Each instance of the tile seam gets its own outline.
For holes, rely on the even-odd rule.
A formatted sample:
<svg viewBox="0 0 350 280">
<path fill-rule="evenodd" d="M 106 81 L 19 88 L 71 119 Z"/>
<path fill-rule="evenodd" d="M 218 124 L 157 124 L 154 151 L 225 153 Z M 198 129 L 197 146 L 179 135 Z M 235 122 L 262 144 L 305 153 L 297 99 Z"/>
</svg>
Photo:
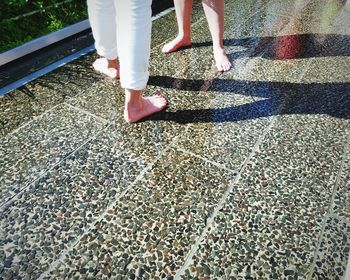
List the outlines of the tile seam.
<svg viewBox="0 0 350 280">
<path fill-rule="evenodd" d="M 65 102 L 62 104 L 78 112 L 89 116 L 94 118 L 98 120 L 103 124 L 109 124 L 110 122 L 110 121 L 104 118 L 98 116 L 92 113 L 91 112 L 78 107 Z"/>
<path fill-rule="evenodd" d="M 53 271 L 57 268 L 58 263 L 65 263 L 64 260 L 66 256 L 67 258 L 68 253 L 72 251 L 74 247 L 78 245 L 82 238 L 91 231 L 96 223 L 97 222 L 104 219 L 107 215 L 110 208 L 119 200 L 125 196 L 138 182 L 142 180 L 147 171 L 151 169 L 153 166 L 163 155 L 170 147 L 165 147 L 161 154 L 151 163 L 149 164 L 143 169 L 141 171 L 132 183 L 112 201 L 108 204 L 103 212 L 96 218 L 91 222 L 89 227 L 85 228 L 84 232 L 78 236 L 74 242 L 67 249 L 63 250 L 57 259 L 51 264 L 49 269 L 44 272 L 40 275 L 39 279 L 43 279 L 49 275 Z"/>
<path fill-rule="evenodd" d="M 93 228 L 94 224 L 100 220 L 104 219 L 107 215 L 109 210 L 115 203 L 126 195 L 130 191 L 132 191 L 133 187 L 139 182 L 143 180 L 146 173 L 171 149 L 173 142 L 176 142 L 180 136 L 176 136 L 170 144 L 166 146 L 161 152 L 154 160 L 153 162 L 149 164 L 144 168 L 130 185 L 130 186 L 123 191 L 119 196 L 108 204 L 104 211 L 93 221 L 87 229 L 85 229 L 83 233 L 78 236 L 74 243 L 69 246 L 69 248 L 65 249 L 53 263 L 51 263 L 50 268 L 42 273 L 38 279 L 43 279 L 49 275 L 53 271 L 56 269 L 59 263 L 64 264 L 64 258 L 67 257 L 68 253 L 72 251 L 74 247 L 78 245 L 81 239 L 85 235 L 89 233 Z"/>
<path fill-rule="evenodd" d="M 182 148 L 182 147 L 176 145 L 172 145 L 174 148 L 184 153 L 192 156 L 193 157 L 200 159 L 205 162 L 209 163 L 219 168 L 220 169 L 228 171 L 234 174 L 238 174 L 238 171 L 233 169 L 228 168 L 224 165 L 208 159 L 190 151 Z"/>
<path fill-rule="evenodd" d="M 108 205 L 103 213 L 98 216 L 102 218 L 105 217 L 108 210 L 115 202 L 123 197 L 128 192 L 129 192 L 136 183 L 142 180 L 147 171 L 151 169 L 154 164 L 171 148 L 169 147 L 173 147 L 174 143 L 178 141 L 179 136 L 175 137 L 172 142 L 162 150 L 161 154 L 149 165 L 142 170 L 137 177 L 130 185 L 130 187 L 125 190 L 112 202 Z M 55 260 L 53 264 L 51 264 L 49 269 L 45 271 L 40 275 L 39 279 L 44 279 L 51 272 L 56 268 L 59 263 L 64 263 L 64 259 L 67 255 L 80 241 L 83 236 L 89 232 L 90 232 L 93 227 L 92 226 L 85 230 L 84 233 L 79 236 L 74 244 L 72 244 L 69 248 L 65 249 L 63 253 L 61 253 L 59 257 Z M 163 43 L 157 46 L 153 47 L 152 50 L 162 45 Z M 189 129 L 190 124 L 189 126 L 185 127 L 185 131 Z M 97 223 L 95 222 L 99 219 L 95 219 L 95 220 L 92 224 Z M 174 74 L 180 73 L 181 69 Z M 197 21 L 202 20 L 203 20 L 203 18 L 202 18 Z M 71 107 L 73 105 L 67 104 Z M 185 67 L 189 69 L 189 66 Z"/>
<path fill-rule="evenodd" d="M 330 203 L 329 207 L 328 212 L 330 215 L 334 214 L 334 204 L 336 191 L 338 190 L 340 185 L 341 177 L 344 173 L 345 167 L 345 165 L 348 159 L 349 156 L 350 158 L 350 134 L 346 129 L 345 134 L 345 139 L 346 143 L 342 156 L 341 164 L 337 173 L 336 180 L 335 178 L 334 186 Z"/>
<path fill-rule="evenodd" d="M 198 249 L 200 244 L 204 238 L 205 234 L 213 229 L 211 226 L 218 213 L 221 208 L 225 203 L 229 195 L 234 189 L 234 185 L 238 183 L 242 173 L 247 165 L 254 156 L 260 145 L 262 144 L 265 137 L 269 132 L 277 121 L 279 115 L 273 114 L 272 120 L 270 122 L 268 126 L 264 131 L 255 144 L 251 152 L 241 165 L 239 171 L 234 180 L 231 186 L 228 187 L 223 196 L 220 200 L 218 204 L 215 208 L 211 217 L 207 221 L 206 226 L 198 237 L 195 243 L 192 245 L 190 250 L 186 257 L 184 262 L 181 268 L 177 272 L 173 280 L 180 280 L 183 275 L 188 268 L 193 262 L 193 258 Z M 313 58 L 307 64 L 302 71 L 297 80 L 299 83 L 309 69 L 313 61 Z M 259 12 L 263 8 L 260 8 L 257 12 L 253 13 L 245 22 L 246 22 L 252 17 Z M 285 102 L 275 111 L 278 112 L 286 105 Z"/>
<path fill-rule="evenodd" d="M 334 213 L 333 209 L 335 196 L 336 192 L 338 189 L 341 176 L 343 174 L 343 170 L 345 166 L 345 163 L 349 154 L 350 148 L 350 141 L 347 141 L 342 157 L 341 164 L 337 173 L 329 204 L 329 206 L 325 215 L 322 222 L 322 227 L 317 244 L 316 248 L 313 255 L 313 260 L 311 264 L 310 263 L 309 273 L 307 277 L 307 280 L 312 280 L 312 276 L 316 266 L 316 262 L 317 256 L 320 250 L 322 241 L 324 237 L 325 230 L 328 219 L 332 217 Z M 348 131 L 345 131 L 345 139 L 346 139 L 350 140 L 350 136 Z"/>
<path fill-rule="evenodd" d="M 244 161 L 239 171 L 236 175 L 233 181 L 227 189 L 221 198 L 219 202 L 215 208 L 211 216 L 207 220 L 206 225 L 199 236 L 194 244 L 192 245 L 190 250 L 185 259 L 184 263 L 180 269 L 179 269 L 174 277 L 174 280 L 179 280 L 183 275 L 188 268 L 193 262 L 193 258 L 205 236 L 209 232 L 213 229 L 212 225 L 214 224 L 214 220 L 218 214 L 220 210 L 224 205 L 231 192 L 233 191 L 234 187 L 239 181 L 243 172 L 248 164 L 254 156 L 259 147 L 262 143 L 265 137 L 272 128 L 277 120 L 275 115 L 258 139 L 250 153 Z"/>
<path fill-rule="evenodd" d="M 60 103 L 47 110 L 40 114 L 34 117 L 30 120 L 14 130 L 10 132 L 0 139 L 4 139 L 10 136 L 11 136 L 16 133 L 20 130 L 24 128 L 33 122 L 40 119 L 58 107 L 63 105 L 63 103 Z"/>
<path fill-rule="evenodd" d="M 29 186 L 33 184 L 42 178 L 49 172 L 51 171 L 58 166 L 72 155 L 82 148 L 84 146 L 90 142 L 98 137 L 101 133 L 109 128 L 113 123 L 114 122 L 112 122 L 102 129 L 100 130 L 94 135 L 88 138 L 89 139 L 78 146 L 78 147 L 69 152 L 67 156 L 60 160 L 55 164 L 41 173 L 34 179 L 29 182 L 26 183 L 25 187 L 18 193 L 17 193 L 10 198 L 5 202 L 2 204 L 0 204 L 0 211 L 2 211 L 9 206 L 16 197 L 29 188 Z"/>
</svg>

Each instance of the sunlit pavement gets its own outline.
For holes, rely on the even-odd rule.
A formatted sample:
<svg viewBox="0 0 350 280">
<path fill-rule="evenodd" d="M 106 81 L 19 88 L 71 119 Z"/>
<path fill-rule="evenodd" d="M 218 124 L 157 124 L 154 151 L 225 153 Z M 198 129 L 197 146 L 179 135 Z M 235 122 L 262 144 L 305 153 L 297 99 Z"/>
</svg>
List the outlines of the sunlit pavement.
<svg viewBox="0 0 350 280">
<path fill-rule="evenodd" d="M 97 55 L 88 55 L 32 82 L 22 89 L 11 92 L 0 99 L 1 129 L 0 159 L 1 163 L 1 255 L 0 276 L 4 279 L 344 279 L 350 247 L 350 5 L 347 1 L 229 0 L 226 4 L 225 27 L 225 45 L 235 67 L 228 73 L 216 73 L 213 66 L 210 36 L 201 5 L 195 4 L 193 19 L 193 47 L 165 56 L 160 51 L 162 45 L 176 34 L 175 16 L 172 12 L 154 21 L 148 94 L 159 90 L 169 101 L 169 109 L 140 123 L 126 124 L 123 120 L 123 92 L 120 85 L 93 72 L 91 65 Z"/>
</svg>

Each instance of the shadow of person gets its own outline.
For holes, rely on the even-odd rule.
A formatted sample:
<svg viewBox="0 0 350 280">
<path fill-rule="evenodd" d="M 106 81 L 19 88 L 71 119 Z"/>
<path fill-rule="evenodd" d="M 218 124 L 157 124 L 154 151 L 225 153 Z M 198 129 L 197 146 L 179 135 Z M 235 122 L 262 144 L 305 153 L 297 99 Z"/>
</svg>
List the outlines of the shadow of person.
<svg viewBox="0 0 350 280">
<path fill-rule="evenodd" d="M 217 79 L 209 80 L 179 79 L 166 76 L 151 76 L 149 82 L 150 85 L 187 91 L 203 91 L 218 92 L 222 94 L 233 95 L 239 94 L 251 97 L 252 102 L 246 104 L 221 108 L 186 110 L 179 110 L 175 112 L 165 112 L 151 118 L 153 120 L 163 120 L 172 121 L 180 123 L 209 122 L 219 123 L 224 122 L 232 122 L 267 117 L 275 115 L 290 115 L 294 114 L 313 115 L 328 115 L 336 118 L 345 119 L 350 119 L 350 83 L 300 83 L 257 81 L 250 81 L 227 79 Z"/>
</svg>

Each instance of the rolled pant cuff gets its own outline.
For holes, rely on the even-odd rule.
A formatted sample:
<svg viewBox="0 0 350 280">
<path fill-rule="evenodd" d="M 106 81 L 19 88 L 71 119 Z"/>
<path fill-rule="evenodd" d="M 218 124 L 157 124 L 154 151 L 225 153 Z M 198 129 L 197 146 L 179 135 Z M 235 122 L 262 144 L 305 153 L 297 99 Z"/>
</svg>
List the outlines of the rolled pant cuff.
<svg viewBox="0 0 350 280">
<path fill-rule="evenodd" d="M 146 87 L 149 77 L 149 73 L 148 71 L 146 72 L 127 72 L 127 76 L 125 77 L 121 71 L 121 74 L 120 81 L 123 88 L 135 90 L 142 90 Z"/>
<path fill-rule="evenodd" d="M 97 53 L 101 56 L 102 56 L 109 60 L 113 60 L 119 57 L 118 56 L 117 48 L 111 49 L 113 50 L 107 51 L 101 50 L 101 48 L 99 48 L 96 46 Z"/>
</svg>

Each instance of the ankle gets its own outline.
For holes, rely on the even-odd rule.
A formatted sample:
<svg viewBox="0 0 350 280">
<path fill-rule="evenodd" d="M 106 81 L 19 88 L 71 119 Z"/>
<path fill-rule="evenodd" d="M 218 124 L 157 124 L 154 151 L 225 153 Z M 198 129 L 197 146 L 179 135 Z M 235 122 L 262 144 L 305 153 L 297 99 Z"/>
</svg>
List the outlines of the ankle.
<svg viewBox="0 0 350 280">
<path fill-rule="evenodd" d="M 177 37 L 176 36 L 177 40 L 185 42 L 190 42 L 191 40 L 191 33 L 187 34 L 185 34 L 179 33 Z"/>
<path fill-rule="evenodd" d="M 117 59 L 113 59 L 111 60 L 107 59 L 108 63 L 108 68 L 111 68 L 118 69 L 118 66 Z"/>
<path fill-rule="evenodd" d="M 133 107 L 138 106 L 141 102 L 143 97 L 142 96 L 142 90 L 137 90 L 125 89 L 125 107 Z"/>
<path fill-rule="evenodd" d="M 213 45 L 213 52 L 216 53 L 225 53 L 224 47 L 221 45 Z"/>
</svg>

